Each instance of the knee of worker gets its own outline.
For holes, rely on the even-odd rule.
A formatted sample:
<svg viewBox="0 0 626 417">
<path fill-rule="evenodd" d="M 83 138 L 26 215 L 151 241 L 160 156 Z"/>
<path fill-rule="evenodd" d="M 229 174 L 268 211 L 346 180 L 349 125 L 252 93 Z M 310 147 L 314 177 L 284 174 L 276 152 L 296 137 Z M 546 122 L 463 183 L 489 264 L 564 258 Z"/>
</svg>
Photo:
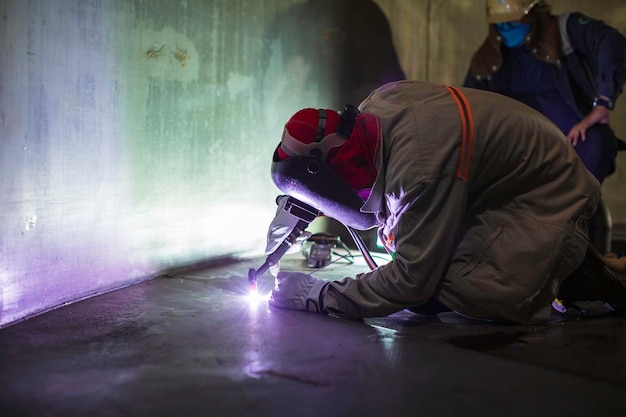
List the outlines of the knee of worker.
<svg viewBox="0 0 626 417">
<path fill-rule="evenodd" d="M 607 177 L 616 171 L 616 159 L 618 144 L 618 140 L 611 128 L 607 125 L 602 124 L 598 124 L 587 130 L 585 141 L 579 141 L 575 147 L 576 152 L 586 168 L 596 177 L 601 184 Z"/>
<path fill-rule="evenodd" d="M 599 253 L 604 254 L 611 250 L 611 243 L 612 223 L 610 211 L 601 199 L 600 203 L 594 215 L 589 219 L 588 226 L 588 232 L 590 243 Z"/>
<path fill-rule="evenodd" d="M 557 293 L 560 285 L 571 272 L 575 270 L 583 260 L 588 243 L 584 237 L 574 231 L 558 226 L 527 219 L 523 224 L 514 223 L 508 226 L 498 226 L 492 229 L 485 240 L 480 244 L 472 246 L 468 241 L 460 245 L 451 265 L 442 281 L 438 298 L 450 308 L 460 313 L 471 317 L 494 320 L 503 320 L 519 323 L 533 323 L 547 320 L 546 311 Z"/>
</svg>

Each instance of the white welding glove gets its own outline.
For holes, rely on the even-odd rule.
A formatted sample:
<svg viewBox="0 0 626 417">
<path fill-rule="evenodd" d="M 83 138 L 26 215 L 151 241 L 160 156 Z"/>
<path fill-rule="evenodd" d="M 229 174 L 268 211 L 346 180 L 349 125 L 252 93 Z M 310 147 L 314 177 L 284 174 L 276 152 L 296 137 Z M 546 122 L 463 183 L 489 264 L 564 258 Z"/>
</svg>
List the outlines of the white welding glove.
<svg viewBox="0 0 626 417">
<path fill-rule="evenodd" d="M 267 242 L 265 252 L 266 255 L 273 253 L 278 247 L 293 230 L 300 220 L 299 218 L 284 210 L 284 207 L 290 197 L 284 195 L 277 198 L 278 205 L 275 216 L 269 227 L 267 237 Z M 288 254 L 298 252 L 301 248 L 303 243 L 311 236 L 311 232 L 305 232 L 300 235 L 286 253 Z M 273 276 L 276 276 L 279 271 L 279 262 L 269 268 Z"/>
<path fill-rule="evenodd" d="M 324 313 L 324 309 L 322 300 L 323 290 L 327 286 L 328 282 L 315 278 L 308 274 L 296 272 L 279 272 L 276 278 L 276 286 L 272 291 L 269 298 L 269 304 L 274 307 L 288 309 L 300 310 L 317 313 Z"/>
</svg>

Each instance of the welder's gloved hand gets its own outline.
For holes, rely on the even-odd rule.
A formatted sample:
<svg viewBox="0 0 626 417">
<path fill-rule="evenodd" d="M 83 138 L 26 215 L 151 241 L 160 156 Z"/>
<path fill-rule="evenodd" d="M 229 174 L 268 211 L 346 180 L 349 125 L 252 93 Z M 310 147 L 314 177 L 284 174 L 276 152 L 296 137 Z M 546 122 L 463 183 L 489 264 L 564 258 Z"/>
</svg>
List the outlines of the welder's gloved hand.
<svg viewBox="0 0 626 417">
<path fill-rule="evenodd" d="M 275 217 L 270 225 L 267 236 L 267 243 L 265 251 L 266 256 L 273 253 L 279 246 L 291 233 L 300 219 L 284 210 L 285 205 L 290 197 L 284 195 L 277 198 L 277 202 L 278 206 L 276 212 Z M 311 232 L 303 232 L 292 244 L 286 253 L 288 254 L 297 252 L 301 249 L 304 242 L 311 236 Z M 280 269 L 280 264 L 278 262 L 270 267 L 270 272 L 276 277 Z"/>
<path fill-rule="evenodd" d="M 281 308 L 307 311 L 317 313 L 325 313 L 322 300 L 325 288 L 329 283 L 306 274 L 297 272 L 279 272 L 276 278 L 276 286 L 272 291 L 269 298 L 269 304 L 274 307 Z"/>
<path fill-rule="evenodd" d="M 278 205 L 275 216 L 269 227 L 267 237 L 267 243 L 265 251 L 266 256 L 273 253 L 278 247 L 293 230 L 300 219 L 284 210 L 285 205 L 290 197 L 284 195 L 277 198 L 277 203 Z M 294 244 L 287 253 L 294 253 L 300 250 L 301 246 Z M 302 236 L 295 241 L 297 243 L 302 241 Z M 311 235 L 309 234 L 303 239 L 305 240 Z"/>
</svg>

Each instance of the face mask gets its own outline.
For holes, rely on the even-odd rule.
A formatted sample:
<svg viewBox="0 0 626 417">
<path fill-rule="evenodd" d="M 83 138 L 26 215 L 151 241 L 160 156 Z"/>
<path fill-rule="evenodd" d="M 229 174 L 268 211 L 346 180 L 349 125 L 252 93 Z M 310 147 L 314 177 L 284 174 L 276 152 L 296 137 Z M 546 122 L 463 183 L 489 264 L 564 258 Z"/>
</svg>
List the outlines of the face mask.
<svg viewBox="0 0 626 417">
<path fill-rule="evenodd" d="M 530 25 L 514 21 L 512 22 L 504 22 L 495 24 L 497 30 L 502 37 L 505 45 L 510 48 L 514 48 L 519 46 L 523 44 L 526 36 L 530 30 Z"/>
</svg>

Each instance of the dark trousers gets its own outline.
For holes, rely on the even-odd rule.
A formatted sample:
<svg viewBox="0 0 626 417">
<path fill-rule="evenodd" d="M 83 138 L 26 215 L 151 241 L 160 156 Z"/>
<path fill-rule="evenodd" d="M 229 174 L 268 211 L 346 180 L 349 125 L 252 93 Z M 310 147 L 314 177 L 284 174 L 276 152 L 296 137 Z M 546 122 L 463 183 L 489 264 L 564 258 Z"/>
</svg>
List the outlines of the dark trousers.
<svg viewBox="0 0 626 417">
<path fill-rule="evenodd" d="M 601 183 L 616 170 L 616 158 L 618 147 L 618 140 L 613 131 L 608 125 L 602 124 L 596 124 L 587 130 L 585 142 L 580 139 L 574 148 L 585 166 L 598 180 Z"/>
</svg>

